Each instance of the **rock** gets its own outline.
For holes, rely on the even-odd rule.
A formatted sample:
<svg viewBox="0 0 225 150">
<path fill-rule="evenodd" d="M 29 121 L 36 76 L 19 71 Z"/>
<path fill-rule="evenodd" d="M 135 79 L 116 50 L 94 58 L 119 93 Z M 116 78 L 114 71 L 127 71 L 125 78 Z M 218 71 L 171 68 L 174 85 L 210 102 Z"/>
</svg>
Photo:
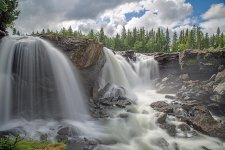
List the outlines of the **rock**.
<svg viewBox="0 0 225 150">
<path fill-rule="evenodd" d="M 215 81 L 216 83 L 220 83 L 220 82 L 225 80 L 225 69 L 222 71 L 217 73 L 216 78 L 215 76 Z"/>
<path fill-rule="evenodd" d="M 224 65 L 220 65 L 218 68 L 218 72 L 220 72 L 224 70 L 225 68 L 225 66 Z"/>
<path fill-rule="evenodd" d="M 190 116 L 186 121 L 189 125 L 193 126 L 193 128 L 201 132 L 210 136 L 221 138 L 221 139 L 225 139 L 225 124 L 220 123 L 215 120 L 214 119 L 211 115 L 207 108 L 202 105 L 196 105 L 198 106 L 190 107 L 192 108 L 188 111 L 190 115 Z"/>
<path fill-rule="evenodd" d="M 161 82 L 160 82 L 156 84 L 157 92 L 163 94 L 175 94 L 180 88 L 181 90 L 182 84 L 183 83 L 181 79 L 174 75 L 168 75 L 168 76 L 162 79 Z"/>
<path fill-rule="evenodd" d="M 165 124 L 160 124 L 159 127 L 166 130 L 169 135 L 171 136 L 175 136 L 176 134 L 176 126 L 173 124 L 163 123 Z"/>
<path fill-rule="evenodd" d="M 180 54 L 180 58 L 181 72 L 189 74 L 190 78 L 193 80 L 208 80 L 213 74 L 217 73 L 219 66 L 221 66 L 220 69 L 221 71 L 222 67 L 221 65 L 225 66 L 225 53 L 224 49 L 223 49 L 215 51 L 211 52 L 210 52 L 195 50 L 187 50 L 181 53 Z"/>
<path fill-rule="evenodd" d="M 173 108 L 171 107 L 172 106 L 163 101 L 158 101 L 153 103 L 150 105 L 154 110 L 156 110 L 160 112 L 169 113 L 173 113 Z"/>
<path fill-rule="evenodd" d="M 68 143 L 67 148 L 69 150 L 94 150 L 95 148 L 99 143 L 97 140 L 92 139 L 88 139 L 84 137 L 85 138 L 81 137 L 75 137 L 77 138 L 70 139 Z"/>
<path fill-rule="evenodd" d="M 171 95 L 165 95 L 165 98 L 170 99 L 176 99 L 176 97 Z"/>
<path fill-rule="evenodd" d="M 1 30 L 0 31 L 0 38 L 7 35 L 6 32 L 5 32 Z"/>
<path fill-rule="evenodd" d="M 161 113 L 157 119 L 156 122 L 160 124 L 162 124 L 166 123 L 167 114 L 165 113 Z"/>
<path fill-rule="evenodd" d="M 161 78 L 163 78 L 169 75 L 169 74 L 178 75 L 180 74 L 180 70 L 179 57 L 179 53 L 154 53 L 153 56 L 154 54 L 154 58 L 157 62 L 158 61 L 159 66 L 159 70 Z M 146 54 L 149 55 L 153 55 L 151 54 Z"/>
<path fill-rule="evenodd" d="M 47 141 L 48 139 L 48 134 L 41 134 L 40 139 L 40 141 Z"/>
<path fill-rule="evenodd" d="M 189 80 L 190 78 L 188 74 L 182 74 L 181 76 L 180 74 L 180 79 L 185 80 Z"/>
<path fill-rule="evenodd" d="M 59 48 L 67 55 L 80 71 L 82 80 L 83 81 L 83 85 L 85 85 L 86 93 L 89 96 L 93 96 L 93 88 L 100 74 L 100 72 L 104 65 L 106 60 L 103 49 L 103 45 L 97 42 L 96 40 L 92 39 L 79 39 L 72 37 L 68 37 L 52 35 L 42 35 L 41 38 L 43 38 L 49 41 Z"/>
<path fill-rule="evenodd" d="M 17 137 L 18 136 L 25 137 L 27 133 L 26 133 L 25 129 L 24 131 L 22 127 L 17 127 L 4 131 L 0 131 L 0 137 L 9 136 L 13 136 Z"/>
<path fill-rule="evenodd" d="M 64 135 L 69 137 L 73 137 L 78 135 L 78 133 L 75 128 L 74 130 L 74 127 L 70 126 L 68 127 L 63 127 L 58 130 L 57 134 L 60 135 Z"/>
<path fill-rule="evenodd" d="M 214 90 L 214 92 L 216 92 L 220 95 L 224 95 L 225 93 L 225 82 L 221 83 L 219 83 Z"/>
<path fill-rule="evenodd" d="M 152 142 L 151 143 L 158 146 L 163 150 L 169 150 L 169 143 L 163 138 L 159 138 L 152 140 Z"/>
</svg>

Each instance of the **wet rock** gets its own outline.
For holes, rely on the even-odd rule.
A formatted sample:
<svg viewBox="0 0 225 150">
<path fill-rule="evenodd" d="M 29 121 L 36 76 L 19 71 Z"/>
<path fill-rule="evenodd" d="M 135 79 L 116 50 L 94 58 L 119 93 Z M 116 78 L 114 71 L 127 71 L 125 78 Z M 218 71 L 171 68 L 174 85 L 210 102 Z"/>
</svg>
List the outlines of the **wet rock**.
<svg viewBox="0 0 225 150">
<path fill-rule="evenodd" d="M 170 99 L 176 99 L 176 97 L 171 95 L 165 95 L 165 98 Z"/>
<path fill-rule="evenodd" d="M 154 109 L 160 112 L 169 113 L 173 113 L 173 108 L 171 107 L 172 106 L 167 103 L 163 101 L 158 101 L 153 103 L 150 105 L 153 109 Z"/>
<path fill-rule="evenodd" d="M 57 134 L 60 135 L 65 135 L 71 137 L 79 135 L 78 134 L 78 133 L 74 127 L 70 126 L 68 127 L 63 127 L 58 130 Z"/>
<path fill-rule="evenodd" d="M 175 136 L 176 134 L 176 126 L 174 124 L 164 123 L 165 124 L 160 124 L 159 127 L 166 130 L 169 135 L 171 136 Z"/>
<path fill-rule="evenodd" d="M 160 124 L 162 124 L 166 123 L 167 114 L 165 113 L 160 113 L 160 114 L 157 119 L 156 122 Z"/>
<path fill-rule="evenodd" d="M 10 130 L 0 131 L 0 137 L 9 136 L 13 136 L 17 137 L 18 136 L 25 137 L 26 135 L 26 131 L 22 129 L 24 128 L 21 127 L 15 127 L 17 128 L 8 129 Z"/>
<path fill-rule="evenodd" d="M 159 139 L 154 139 L 151 143 L 158 146 L 159 147 L 163 150 L 169 150 L 169 143 L 163 138 L 157 138 Z"/>
<path fill-rule="evenodd" d="M 47 141 L 48 139 L 48 134 L 41 134 L 40 139 L 40 141 Z"/>
<path fill-rule="evenodd" d="M 100 143 L 97 140 L 85 138 L 86 137 L 78 137 L 76 138 L 70 139 L 68 143 L 67 148 L 69 150 L 94 150 L 94 148 Z"/>
<path fill-rule="evenodd" d="M 5 32 L 1 30 L 0 31 L 0 39 L 8 34 L 5 33 L 7 32 Z"/>
<path fill-rule="evenodd" d="M 221 123 L 216 121 L 211 115 L 207 108 L 205 106 L 201 105 L 197 105 L 192 107 L 188 111 L 190 115 L 189 118 L 185 118 L 188 120 L 186 120 L 187 124 L 191 125 L 195 129 L 203 133 L 211 136 L 216 137 L 223 139 L 225 139 L 225 125 Z"/>
</svg>

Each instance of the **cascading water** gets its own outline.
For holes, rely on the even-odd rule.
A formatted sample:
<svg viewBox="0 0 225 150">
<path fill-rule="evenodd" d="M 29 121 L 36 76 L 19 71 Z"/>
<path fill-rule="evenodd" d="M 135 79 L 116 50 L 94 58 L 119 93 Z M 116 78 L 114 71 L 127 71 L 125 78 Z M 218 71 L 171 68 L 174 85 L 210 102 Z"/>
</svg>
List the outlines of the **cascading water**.
<svg viewBox="0 0 225 150">
<path fill-rule="evenodd" d="M 156 123 L 157 116 L 161 114 L 150 107 L 150 103 L 162 100 L 169 102 L 171 100 L 165 99 L 165 95 L 157 94 L 151 85 L 153 80 L 159 77 L 158 64 L 153 58 L 149 56 L 139 55 L 137 62 L 130 62 L 131 66 L 121 55 L 115 55 L 108 49 L 104 49 L 107 57 L 106 64 L 113 63 L 110 68 L 104 67 L 102 73 L 103 79 L 114 79 L 112 80 L 105 80 L 104 83 L 108 82 L 116 84 L 123 80 L 125 75 L 126 79 L 125 81 L 129 83 L 129 91 L 135 94 L 137 98 L 136 105 L 132 105 L 126 108 L 126 110 L 113 110 L 111 118 L 101 124 L 96 125 L 92 124 L 89 128 L 93 131 L 92 134 L 106 144 L 99 145 L 95 150 L 179 150 L 200 150 L 202 149 L 223 150 L 225 147 L 224 143 L 217 139 L 206 136 L 199 133 L 197 136 L 191 133 L 186 133 L 179 131 L 177 131 L 178 136 L 172 137 L 164 130 L 158 127 Z M 166 120 L 167 123 L 177 125 L 182 124 L 174 116 L 168 116 Z M 117 72 L 119 66 L 120 68 L 120 73 Z"/>
<path fill-rule="evenodd" d="M 76 78 L 77 77 L 76 70 L 63 54 L 46 41 L 36 37 L 17 37 L 11 38 L 7 37 L 2 40 L 0 47 L 0 120 L 0 125 L 1 125 L 13 119 L 18 119 L 23 118 L 27 120 L 40 119 L 57 119 L 55 120 L 63 119 L 82 120 L 88 113 L 85 103 L 84 97 L 81 86 Z"/>
<path fill-rule="evenodd" d="M 148 84 L 155 79 L 159 78 L 159 73 L 158 62 L 154 60 L 154 57 L 150 56 L 148 56 L 140 54 L 137 56 L 137 60 L 134 64 L 135 69 L 139 77 L 141 78 L 142 84 L 146 84 L 146 83 Z"/>
</svg>

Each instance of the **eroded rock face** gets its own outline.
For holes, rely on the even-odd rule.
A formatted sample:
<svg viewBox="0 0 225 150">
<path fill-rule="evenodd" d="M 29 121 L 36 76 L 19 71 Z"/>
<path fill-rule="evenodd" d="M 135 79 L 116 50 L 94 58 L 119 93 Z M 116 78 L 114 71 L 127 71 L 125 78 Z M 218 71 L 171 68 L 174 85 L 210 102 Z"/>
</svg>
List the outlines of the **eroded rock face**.
<svg viewBox="0 0 225 150">
<path fill-rule="evenodd" d="M 92 96 L 92 89 L 94 85 L 96 80 L 97 80 L 101 70 L 104 65 L 106 60 L 103 49 L 103 45 L 97 42 L 96 40 L 92 39 L 77 39 L 73 37 L 68 37 L 49 35 L 43 35 L 41 37 L 49 41 L 62 50 L 72 61 L 80 71 L 83 82 L 86 87 L 85 87 L 87 94 L 87 95 Z"/>
<path fill-rule="evenodd" d="M 209 79 L 212 75 L 218 72 L 218 69 L 221 70 L 221 66 L 224 66 L 225 64 L 225 50 L 224 50 L 220 49 L 222 50 L 209 52 L 204 51 L 192 50 L 187 50 L 181 53 L 180 54 L 180 64 L 182 73 L 187 73 L 190 75 L 191 79 L 205 80 Z"/>
</svg>

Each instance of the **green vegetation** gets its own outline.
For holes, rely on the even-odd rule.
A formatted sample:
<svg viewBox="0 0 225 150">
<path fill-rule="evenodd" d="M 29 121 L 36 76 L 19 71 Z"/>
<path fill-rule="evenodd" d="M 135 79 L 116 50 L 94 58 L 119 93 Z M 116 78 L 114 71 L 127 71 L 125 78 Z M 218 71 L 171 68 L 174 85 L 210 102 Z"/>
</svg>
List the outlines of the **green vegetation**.
<svg viewBox="0 0 225 150">
<path fill-rule="evenodd" d="M 4 137 L 0 138 L 0 150 L 65 150 L 65 145 L 62 143 L 54 144 L 49 143 L 51 142 L 46 141 L 42 142 L 33 140 L 25 140 L 18 137 L 14 138 L 10 137 Z"/>
<path fill-rule="evenodd" d="M 71 27 L 67 29 L 63 28 L 59 31 L 52 32 L 48 28 L 46 33 L 44 29 L 40 32 L 42 34 L 53 34 L 67 36 L 72 36 L 78 38 L 93 38 L 104 44 L 104 46 L 117 51 L 131 50 L 135 50 L 138 52 L 175 52 L 182 51 L 188 49 L 194 49 L 207 50 L 223 48 L 225 44 L 225 38 L 223 33 L 221 33 L 219 28 L 217 28 L 217 33 L 210 36 L 208 33 L 203 33 L 200 27 L 195 27 L 195 26 L 191 29 L 181 30 L 180 33 L 174 32 L 172 40 L 170 38 L 169 30 L 167 29 L 165 31 L 160 28 L 156 30 L 146 31 L 144 27 L 139 29 L 135 28 L 132 30 L 126 30 L 124 26 L 121 33 L 122 34 L 118 34 L 114 37 L 106 36 L 102 27 L 99 32 L 95 33 L 91 30 L 87 35 L 83 35 L 81 31 L 73 31 Z M 34 32 L 32 34 L 36 35 Z M 35 33 L 39 34 L 39 32 Z"/>
<path fill-rule="evenodd" d="M 0 21 L 1 19 L 0 24 L 0 30 L 1 30 L 5 31 L 7 27 L 12 27 L 15 20 L 17 19 L 20 12 L 20 11 L 17 10 L 18 5 L 18 1 L 16 0 L 0 0 Z"/>
</svg>

